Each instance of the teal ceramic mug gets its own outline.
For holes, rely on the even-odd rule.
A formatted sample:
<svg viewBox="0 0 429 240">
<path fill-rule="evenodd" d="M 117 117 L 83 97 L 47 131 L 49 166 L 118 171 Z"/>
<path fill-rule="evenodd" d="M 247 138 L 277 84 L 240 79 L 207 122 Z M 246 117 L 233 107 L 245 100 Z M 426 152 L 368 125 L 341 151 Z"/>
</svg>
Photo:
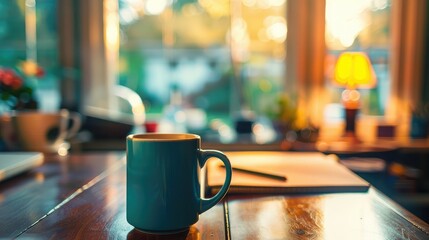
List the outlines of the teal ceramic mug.
<svg viewBox="0 0 429 240">
<path fill-rule="evenodd" d="M 126 216 L 129 223 L 141 231 L 152 233 L 170 233 L 186 230 L 199 219 L 199 215 L 217 204 L 226 194 L 231 181 L 231 166 L 229 160 L 222 152 L 214 150 L 202 150 L 200 136 L 192 134 L 144 134 L 128 135 L 127 140 L 127 183 Z M 218 158 L 224 163 L 226 171 L 225 183 L 216 195 L 208 199 L 202 198 L 200 193 L 201 189 L 199 181 L 200 171 L 210 157 Z"/>
</svg>

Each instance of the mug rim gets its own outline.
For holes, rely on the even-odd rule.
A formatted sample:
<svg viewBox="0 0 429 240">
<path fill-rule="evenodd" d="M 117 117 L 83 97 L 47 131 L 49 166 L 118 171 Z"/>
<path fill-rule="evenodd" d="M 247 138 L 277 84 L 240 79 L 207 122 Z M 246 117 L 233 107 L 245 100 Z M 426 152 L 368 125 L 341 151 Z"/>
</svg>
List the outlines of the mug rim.
<svg viewBox="0 0 429 240">
<path fill-rule="evenodd" d="M 132 141 L 147 142 L 158 142 L 177 141 L 196 140 L 200 140 L 201 138 L 199 135 L 187 133 L 143 133 L 141 134 L 132 134 L 127 136 L 127 139 Z"/>
<path fill-rule="evenodd" d="M 7 115 L 11 117 L 15 117 L 32 116 L 56 116 L 67 116 L 69 113 L 69 111 L 64 109 L 62 109 L 55 111 L 45 111 L 34 109 L 29 109 L 27 110 L 16 110 L 12 111 L 8 114 Z"/>
</svg>

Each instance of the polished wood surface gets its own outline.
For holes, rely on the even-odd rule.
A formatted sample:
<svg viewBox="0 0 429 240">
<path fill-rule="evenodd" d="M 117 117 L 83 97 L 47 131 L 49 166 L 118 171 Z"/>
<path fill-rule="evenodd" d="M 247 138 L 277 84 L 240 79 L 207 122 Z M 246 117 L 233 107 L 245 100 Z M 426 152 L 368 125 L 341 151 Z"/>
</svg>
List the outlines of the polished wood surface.
<svg viewBox="0 0 429 240">
<path fill-rule="evenodd" d="M 416 227 L 419 223 L 406 220 L 405 216 L 396 211 L 381 198 L 377 194 L 373 189 L 369 193 L 331 194 L 312 196 L 272 196 L 243 200 L 243 198 L 228 201 L 228 209 L 231 225 L 231 239 L 373 239 L 428 239 L 427 229 L 421 232 Z"/>
<path fill-rule="evenodd" d="M 54 209 L 68 198 L 74 194 L 86 184 L 94 179 L 112 165 L 122 154 L 109 153 L 101 155 L 97 154 L 76 155 L 72 157 L 46 156 L 44 165 L 32 171 L 0 183 L 0 237 L 6 237 L 15 236 L 21 233 L 34 223 L 44 218 L 46 214 Z"/>
<path fill-rule="evenodd" d="M 125 191 L 126 171 L 123 151 L 115 153 L 98 153 L 74 155 L 64 157 L 48 156 L 44 165 L 32 171 L 0 183 L 0 238 L 61 239 L 429 239 L 429 226 L 373 189 L 366 193 L 351 193 L 308 195 L 229 195 L 219 204 L 201 215 L 200 220 L 187 231 L 173 235 L 153 235 L 140 232 L 127 223 L 125 215 Z"/>
</svg>

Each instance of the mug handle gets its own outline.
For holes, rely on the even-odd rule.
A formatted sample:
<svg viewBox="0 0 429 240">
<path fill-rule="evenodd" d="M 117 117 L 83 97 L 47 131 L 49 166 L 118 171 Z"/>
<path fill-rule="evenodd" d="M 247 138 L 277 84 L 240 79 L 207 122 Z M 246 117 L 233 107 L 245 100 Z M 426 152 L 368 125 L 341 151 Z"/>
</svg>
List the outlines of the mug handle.
<svg viewBox="0 0 429 240">
<path fill-rule="evenodd" d="M 72 123 L 71 127 L 67 130 L 67 133 L 65 139 L 68 139 L 74 136 L 79 130 L 81 126 L 81 116 L 79 113 L 73 112 L 69 112 L 69 118 L 72 122 Z"/>
<path fill-rule="evenodd" d="M 226 194 L 230 186 L 232 173 L 232 170 L 230 162 L 226 155 L 219 151 L 215 150 L 201 150 L 200 148 L 200 167 L 203 167 L 208 159 L 212 157 L 215 157 L 219 159 L 224 163 L 226 172 L 226 175 L 224 183 L 218 193 L 211 198 L 207 199 L 201 199 L 201 203 L 199 211 L 200 214 L 206 211 L 216 205 Z"/>
</svg>

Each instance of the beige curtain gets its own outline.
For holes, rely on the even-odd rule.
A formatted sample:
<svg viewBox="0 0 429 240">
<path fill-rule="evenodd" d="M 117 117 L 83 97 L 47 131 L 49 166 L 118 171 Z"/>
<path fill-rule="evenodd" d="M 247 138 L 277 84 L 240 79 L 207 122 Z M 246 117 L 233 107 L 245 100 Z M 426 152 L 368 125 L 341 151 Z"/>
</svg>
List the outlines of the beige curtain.
<svg viewBox="0 0 429 240">
<path fill-rule="evenodd" d="M 93 0 L 89 1 L 83 0 L 79 0 L 80 9 L 81 45 L 82 86 L 83 102 L 83 106 L 88 106 L 103 109 L 116 109 L 117 105 L 117 100 L 115 97 L 114 87 L 116 82 L 116 77 L 118 62 L 119 41 L 118 10 L 118 2 L 115 0 Z"/>
<path fill-rule="evenodd" d="M 423 69 L 423 59 L 424 45 L 426 8 L 427 0 L 414 0 L 410 1 L 394 0 L 392 3 L 392 23 L 391 74 L 391 96 L 387 107 L 386 118 L 392 120 L 398 124 L 401 135 L 407 136 L 408 132 L 411 110 L 417 106 L 421 98 L 422 77 Z"/>
<path fill-rule="evenodd" d="M 286 85 L 285 93 L 298 98 L 298 124 L 302 127 L 308 124 L 312 124 L 317 126 L 321 124 L 323 113 L 323 109 L 326 103 L 326 99 L 324 91 L 324 70 L 325 48 L 325 0 L 292 0 L 288 2 L 287 12 L 288 28 L 287 42 Z"/>
</svg>

